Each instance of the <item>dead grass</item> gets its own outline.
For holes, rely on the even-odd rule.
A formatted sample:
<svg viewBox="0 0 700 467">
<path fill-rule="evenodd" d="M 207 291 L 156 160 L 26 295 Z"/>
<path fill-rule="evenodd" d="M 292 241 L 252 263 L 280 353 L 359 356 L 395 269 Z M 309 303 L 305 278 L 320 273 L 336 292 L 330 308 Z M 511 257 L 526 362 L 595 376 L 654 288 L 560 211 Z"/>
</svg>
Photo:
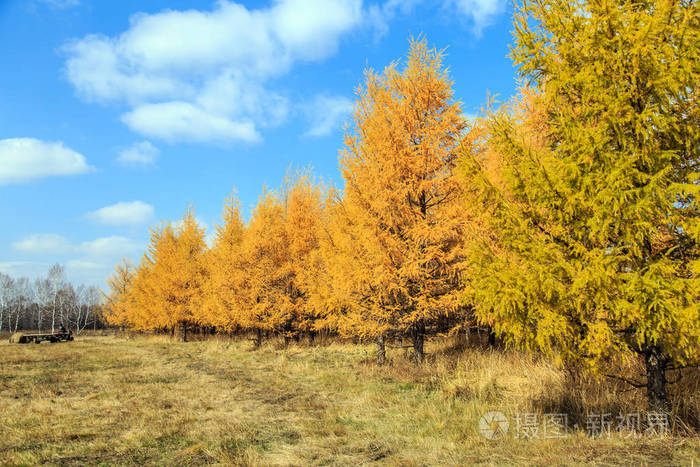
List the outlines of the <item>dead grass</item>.
<svg viewBox="0 0 700 467">
<path fill-rule="evenodd" d="M 254 352 L 249 342 L 221 340 L 181 343 L 162 337 L 128 339 L 106 336 L 87 336 L 68 344 L 14 345 L 0 342 L 0 464 L 25 465 L 44 463 L 72 465 L 196 465 L 208 463 L 235 465 L 381 464 L 396 465 L 652 465 L 689 465 L 700 462 L 700 440 L 689 427 L 677 426 L 675 435 L 640 439 L 590 439 L 584 429 L 575 430 L 565 439 L 516 440 L 511 433 L 497 442 L 483 438 L 476 427 L 480 416 L 491 409 L 504 412 L 512 422 L 516 413 L 567 413 L 578 423 L 586 410 L 627 411 L 644 402 L 636 392 L 618 393 L 616 386 L 582 379 L 573 387 L 570 375 L 550 363 L 533 356 L 475 348 L 457 351 L 448 347 L 431 347 L 431 357 L 423 368 L 414 368 L 399 351 L 391 351 L 391 366 L 379 369 L 371 363 L 372 347 L 336 344 L 319 347 L 292 346 L 281 350 L 273 342 Z M 683 391 L 696 385 L 685 406 L 697 407 L 697 376 L 687 378 Z"/>
</svg>

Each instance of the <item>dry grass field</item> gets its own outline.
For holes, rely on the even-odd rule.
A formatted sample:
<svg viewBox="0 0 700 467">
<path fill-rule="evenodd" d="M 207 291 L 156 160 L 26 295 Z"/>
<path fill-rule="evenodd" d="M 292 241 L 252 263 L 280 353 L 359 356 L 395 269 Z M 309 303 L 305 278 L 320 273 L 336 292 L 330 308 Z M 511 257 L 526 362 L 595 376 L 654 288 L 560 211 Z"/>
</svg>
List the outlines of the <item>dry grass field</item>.
<svg viewBox="0 0 700 467">
<path fill-rule="evenodd" d="M 160 337 L 89 336 L 71 343 L 18 345 L 0 342 L 0 465 L 56 464 L 61 465 L 195 465 L 209 463 L 231 465 L 346 465 L 351 464 L 424 465 L 700 465 L 700 439 L 682 421 L 672 421 L 674 435 L 624 439 L 617 434 L 593 440 L 584 428 L 574 429 L 563 439 L 516 439 L 512 430 L 501 440 L 487 440 L 477 428 L 479 417 L 489 410 L 503 411 L 512 423 L 516 413 L 568 412 L 572 423 L 581 424 L 584 410 L 625 411 L 643 403 L 643 394 L 617 391 L 615 386 L 585 381 L 575 390 L 568 375 L 541 359 L 476 347 L 462 351 L 430 345 L 431 356 L 423 368 L 413 368 L 399 350 L 392 350 L 390 367 L 379 369 L 371 363 L 372 347 L 336 344 L 279 348 L 271 343 L 254 352 L 249 342 L 217 340 L 183 343 Z M 696 385 L 692 401 L 679 408 L 687 416 L 697 402 L 697 377 L 684 384 Z"/>
</svg>

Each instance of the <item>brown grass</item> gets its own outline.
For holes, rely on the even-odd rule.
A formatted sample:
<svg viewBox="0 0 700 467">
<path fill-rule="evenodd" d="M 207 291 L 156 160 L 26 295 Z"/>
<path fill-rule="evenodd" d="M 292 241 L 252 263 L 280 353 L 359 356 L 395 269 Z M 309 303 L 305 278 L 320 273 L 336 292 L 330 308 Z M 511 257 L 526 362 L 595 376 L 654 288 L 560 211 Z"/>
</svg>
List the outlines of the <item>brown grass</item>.
<svg viewBox="0 0 700 467">
<path fill-rule="evenodd" d="M 584 429 L 575 430 L 565 439 L 516 440 L 511 433 L 497 442 L 483 438 L 476 427 L 480 416 L 491 409 L 504 412 L 511 419 L 518 413 L 566 413 L 579 424 L 587 411 L 638 412 L 644 396 L 636 391 L 620 393 L 621 387 L 572 375 L 535 356 L 477 348 L 457 351 L 446 346 L 430 345 L 430 357 L 422 368 L 412 366 L 399 350 L 390 352 L 391 366 L 379 369 L 371 362 L 373 348 L 336 343 L 321 347 L 292 346 L 281 350 L 273 342 L 254 352 L 249 342 L 220 340 L 182 343 L 159 337 L 125 339 L 111 336 L 87 336 L 70 343 L 27 345 L 0 344 L 0 408 L 4 417 L 0 427 L 0 464 L 23 465 L 42 463 L 77 465 L 194 465 L 212 463 L 231 465 L 385 464 L 392 465 L 689 465 L 700 462 L 700 441 L 688 422 L 675 424 L 672 436 L 635 439 L 609 438 L 590 439 Z M 679 420 L 698 408 L 697 375 L 688 375 L 676 391 L 684 391 L 685 408 L 677 407 Z"/>
</svg>

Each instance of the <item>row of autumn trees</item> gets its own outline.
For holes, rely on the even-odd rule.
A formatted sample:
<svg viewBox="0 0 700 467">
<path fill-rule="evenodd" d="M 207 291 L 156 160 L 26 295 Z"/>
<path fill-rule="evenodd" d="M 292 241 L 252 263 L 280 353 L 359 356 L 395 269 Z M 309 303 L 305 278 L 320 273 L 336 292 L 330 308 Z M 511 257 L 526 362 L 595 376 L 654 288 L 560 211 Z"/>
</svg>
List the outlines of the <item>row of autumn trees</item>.
<svg viewBox="0 0 700 467">
<path fill-rule="evenodd" d="M 345 185 L 342 191 L 316 184 L 308 173 L 291 176 L 280 190 L 264 192 L 248 223 L 243 221 L 236 200 L 228 200 L 211 249 L 190 210 L 177 227 L 169 223 L 154 231 L 150 247 L 137 268 L 120 265 L 112 279 L 109 307 L 113 323 L 143 330 L 203 327 L 234 332 L 253 332 L 258 341 L 270 333 L 293 338 L 305 333 L 329 332 L 378 342 L 378 363 L 383 363 L 385 340 L 408 337 L 420 362 L 425 335 L 457 333 L 476 323 L 491 326 L 507 345 L 537 349 L 601 373 L 638 357 L 646 364 L 646 381 L 631 383 L 646 386 L 651 408 L 666 409 L 666 371 L 697 364 L 700 359 L 700 218 L 698 210 L 700 119 L 697 90 L 700 67 L 700 13 L 697 1 L 542 1 L 521 4 L 516 10 L 513 58 L 523 81 L 518 96 L 500 107 L 488 107 L 477 122 L 465 122 L 438 52 L 428 49 L 424 41 L 413 42 L 404 68 L 394 64 L 380 74 L 368 70 L 339 160 Z"/>
<path fill-rule="evenodd" d="M 405 70 L 392 66 L 382 76 L 369 72 L 355 113 L 356 131 L 346 138 L 347 146 L 340 158 L 346 185 L 343 193 L 315 182 L 309 172 L 290 175 L 278 191 L 264 191 L 247 225 L 242 219 L 237 199 L 228 199 L 211 249 L 206 247 L 204 231 L 198 225 L 191 209 L 177 225 L 166 224 L 154 230 L 149 250 L 135 270 L 123 263 L 110 280 L 112 323 L 143 330 L 181 330 L 184 338 L 191 327 L 253 332 L 259 344 L 264 335 L 277 334 L 289 339 L 324 332 L 378 340 L 380 363 L 385 358 L 384 339 L 409 335 L 413 340 L 416 359 L 422 360 L 425 333 L 449 332 L 464 324 L 470 307 L 463 302 L 460 275 L 465 263 L 463 230 L 467 223 L 462 211 L 462 184 L 456 170 L 458 147 L 467 127 L 458 103 L 452 101 L 451 84 L 441 66 L 441 55 L 428 49 L 425 42 L 413 42 Z"/>
</svg>

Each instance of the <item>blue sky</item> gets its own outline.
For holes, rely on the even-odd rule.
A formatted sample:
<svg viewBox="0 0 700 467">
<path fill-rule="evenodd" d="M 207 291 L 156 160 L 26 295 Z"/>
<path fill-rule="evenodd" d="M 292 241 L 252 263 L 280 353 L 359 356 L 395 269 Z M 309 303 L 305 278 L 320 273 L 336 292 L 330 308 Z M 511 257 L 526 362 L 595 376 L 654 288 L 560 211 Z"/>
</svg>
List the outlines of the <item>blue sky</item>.
<svg viewBox="0 0 700 467">
<path fill-rule="evenodd" d="M 247 216 L 264 186 L 277 187 L 289 167 L 312 167 L 317 175 L 340 186 L 337 158 L 356 89 L 366 68 L 381 69 L 406 55 L 410 36 L 423 35 L 432 47 L 447 48 L 446 64 L 450 69 L 456 96 L 467 114 L 477 114 L 491 92 L 503 100 L 512 95 L 518 82 L 509 57 L 512 4 L 496 0 L 330 0 L 194 1 L 0 0 L 0 52 L 5 67 L 0 76 L 0 235 L 0 272 L 37 277 L 55 262 L 64 263 L 70 280 L 101 285 L 121 256 L 138 261 L 147 242 L 150 228 L 161 220 L 178 220 L 189 204 L 210 231 L 219 219 L 223 200 L 235 189 Z"/>
</svg>

